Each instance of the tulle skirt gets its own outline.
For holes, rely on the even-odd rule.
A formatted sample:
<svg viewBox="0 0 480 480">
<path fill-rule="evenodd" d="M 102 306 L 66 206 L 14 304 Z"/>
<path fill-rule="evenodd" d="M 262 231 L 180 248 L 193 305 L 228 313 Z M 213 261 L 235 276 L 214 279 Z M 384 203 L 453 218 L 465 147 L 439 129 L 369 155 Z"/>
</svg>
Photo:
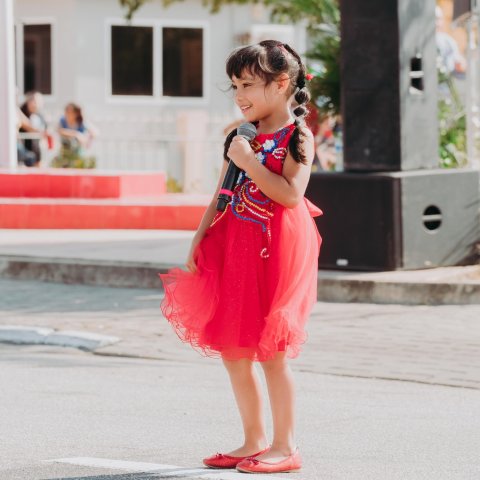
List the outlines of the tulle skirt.
<svg viewBox="0 0 480 480">
<path fill-rule="evenodd" d="M 222 357 L 228 360 L 248 358 L 254 361 L 263 361 L 271 359 L 280 351 L 285 351 L 288 358 L 296 358 L 307 337 L 305 326 L 317 294 L 318 257 L 322 240 L 313 218 L 323 212 L 305 198 L 295 207 L 290 209 L 277 204 L 271 223 L 271 240 L 268 259 L 260 256 L 264 239 L 262 232 L 256 224 L 239 219 L 228 210 L 219 220 L 207 229 L 204 237 L 193 252 L 198 271 L 194 273 L 177 268 L 171 269 L 168 273 L 159 275 L 163 283 L 165 294 L 161 304 L 162 312 L 182 341 L 190 344 L 203 355 L 211 357 Z"/>
</svg>

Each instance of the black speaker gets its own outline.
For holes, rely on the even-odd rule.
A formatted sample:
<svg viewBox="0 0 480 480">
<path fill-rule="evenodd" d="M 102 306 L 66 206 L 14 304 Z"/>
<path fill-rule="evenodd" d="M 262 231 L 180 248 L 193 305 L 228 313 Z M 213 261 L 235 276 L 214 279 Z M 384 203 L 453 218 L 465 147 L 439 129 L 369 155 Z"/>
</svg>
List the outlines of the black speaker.
<svg viewBox="0 0 480 480">
<path fill-rule="evenodd" d="M 473 247 L 480 239 L 479 207 L 479 172 L 465 169 L 459 170 L 439 170 L 426 171 L 367 173 L 312 173 L 306 193 L 307 197 L 324 211 L 324 215 L 315 219 L 323 240 L 319 262 L 320 268 L 375 271 L 423 268 L 454 265 L 472 253 Z"/>
<path fill-rule="evenodd" d="M 435 39 L 435 0 L 370 0 L 364 3 L 357 0 L 341 0 L 341 48 L 342 114 L 344 125 L 344 167 L 346 171 L 355 172 L 396 171 L 438 167 L 438 146 L 436 46 Z"/>
</svg>

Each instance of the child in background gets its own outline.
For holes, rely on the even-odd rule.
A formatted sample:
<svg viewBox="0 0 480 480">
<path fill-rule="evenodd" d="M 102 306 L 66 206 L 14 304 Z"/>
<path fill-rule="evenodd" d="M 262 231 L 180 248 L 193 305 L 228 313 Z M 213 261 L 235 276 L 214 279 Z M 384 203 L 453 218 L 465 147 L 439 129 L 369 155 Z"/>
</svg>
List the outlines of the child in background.
<svg viewBox="0 0 480 480">
<path fill-rule="evenodd" d="M 95 166 L 95 158 L 87 156 L 86 152 L 96 134 L 95 129 L 85 124 L 81 107 L 74 103 L 69 103 L 65 108 L 64 115 L 60 119 L 58 127 L 58 131 L 61 141 L 61 149 L 59 155 L 52 161 L 52 166 L 57 167 L 92 168 Z"/>
</svg>

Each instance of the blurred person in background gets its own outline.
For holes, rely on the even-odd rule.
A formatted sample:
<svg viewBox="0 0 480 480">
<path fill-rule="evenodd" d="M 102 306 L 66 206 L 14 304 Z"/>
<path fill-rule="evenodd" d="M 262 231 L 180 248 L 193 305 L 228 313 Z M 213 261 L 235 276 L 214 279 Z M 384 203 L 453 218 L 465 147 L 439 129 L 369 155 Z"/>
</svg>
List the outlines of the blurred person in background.
<svg viewBox="0 0 480 480">
<path fill-rule="evenodd" d="M 20 126 L 20 133 L 33 133 L 40 134 L 46 138 L 48 136 L 47 127 L 47 123 L 41 112 L 43 108 L 43 97 L 41 93 L 36 91 L 26 93 L 24 102 L 21 106 L 20 109 L 24 117 L 23 121 Z M 41 161 L 41 152 L 40 143 L 41 141 L 38 137 L 33 139 L 24 139 L 22 148 L 27 152 L 31 152 L 35 157 L 33 164 L 32 165 L 29 159 L 28 166 L 39 166 Z M 25 122 L 25 117 L 29 121 Z M 33 158 L 30 154 L 29 158 Z"/>
<path fill-rule="evenodd" d="M 19 139 L 17 139 L 17 157 L 18 163 L 23 164 L 28 167 L 35 166 L 36 162 L 36 156 L 34 152 L 26 149 L 24 143 Z M 16 131 L 17 133 L 22 129 L 23 132 L 32 133 L 39 133 L 32 127 L 31 127 L 29 119 L 26 117 L 19 107 L 17 107 L 16 116 Z"/>
<path fill-rule="evenodd" d="M 75 103 L 70 103 L 65 106 L 64 114 L 60 119 L 58 126 L 58 131 L 61 141 L 61 149 L 59 154 L 53 161 L 52 166 L 59 167 L 92 168 L 96 165 L 93 157 L 87 156 L 87 151 L 91 145 L 92 141 L 97 135 L 97 130 L 91 125 L 86 124 L 81 107 Z"/>
<path fill-rule="evenodd" d="M 436 6 L 435 14 L 436 20 L 436 39 L 437 49 L 441 66 L 445 69 L 445 73 L 463 79 L 466 71 L 466 60 L 460 51 L 456 40 L 449 34 L 445 30 L 445 22 L 443 10 L 438 6 Z"/>
<path fill-rule="evenodd" d="M 336 125 L 335 118 L 331 115 L 324 115 L 320 118 L 319 125 L 319 129 L 316 136 L 316 142 L 317 146 L 316 150 L 319 161 L 319 165 L 318 170 L 332 171 L 335 170 L 336 164 L 335 139 L 334 130 Z"/>
</svg>

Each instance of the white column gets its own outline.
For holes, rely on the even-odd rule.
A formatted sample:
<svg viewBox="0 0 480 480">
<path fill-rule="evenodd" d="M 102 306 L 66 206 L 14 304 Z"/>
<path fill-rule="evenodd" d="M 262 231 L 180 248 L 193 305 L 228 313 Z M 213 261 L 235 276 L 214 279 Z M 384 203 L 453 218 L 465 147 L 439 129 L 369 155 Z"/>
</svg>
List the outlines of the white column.
<svg viewBox="0 0 480 480">
<path fill-rule="evenodd" d="M 16 119 L 15 100 L 14 57 L 13 0 L 0 0 L 0 168 L 6 168 L 12 170 L 16 169 L 17 163 L 16 140 L 16 133 L 15 129 Z"/>
<path fill-rule="evenodd" d="M 208 113 L 200 110 L 190 110 L 180 112 L 177 117 L 177 132 L 182 139 L 183 153 L 183 193 L 205 193 L 205 177 L 210 173 L 207 167 L 206 158 L 207 142 L 208 130 L 207 132 L 208 118 Z"/>
</svg>

